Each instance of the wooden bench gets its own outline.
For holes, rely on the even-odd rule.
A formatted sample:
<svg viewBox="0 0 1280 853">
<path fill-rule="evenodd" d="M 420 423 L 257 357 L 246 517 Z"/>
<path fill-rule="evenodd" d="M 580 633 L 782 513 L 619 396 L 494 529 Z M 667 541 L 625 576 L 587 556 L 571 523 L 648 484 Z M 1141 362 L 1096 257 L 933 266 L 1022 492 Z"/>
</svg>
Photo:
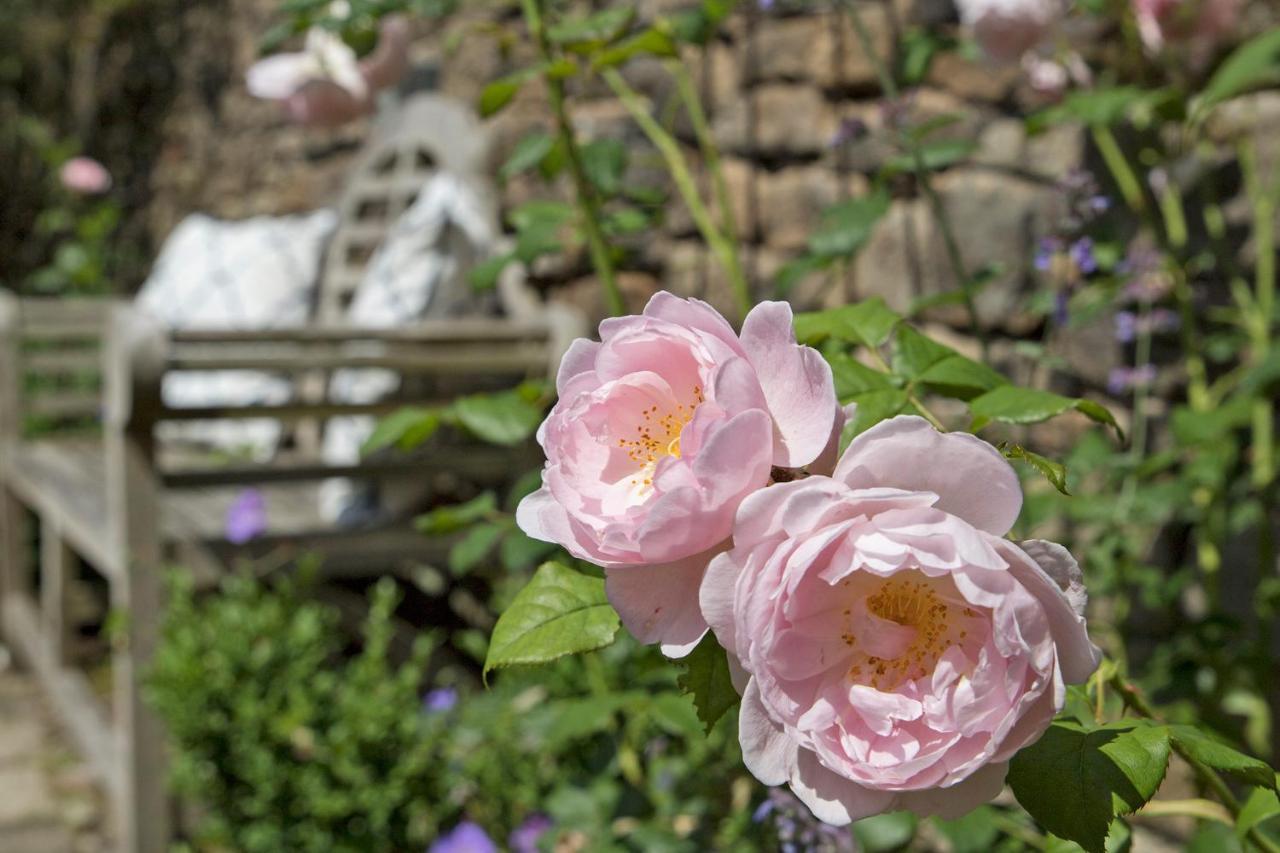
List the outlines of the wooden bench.
<svg viewBox="0 0 1280 853">
<path fill-rule="evenodd" d="M 351 270 L 409 204 L 428 171 L 448 165 L 466 117 L 434 98 L 429 107 L 405 116 L 371 143 L 340 206 L 340 225 L 328 249 L 317 324 L 294 330 L 169 332 L 124 301 L 21 300 L 0 291 L 0 624 L 5 640 L 38 677 L 77 747 L 101 778 L 113 806 L 120 850 L 141 853 L 166 850 L 171 832 L 161 725 L 140 697 L 140 676 L 158 640 L 164 568 L 182 565 L 212 584 L 232 558 L 247 552 L 226 542 L 223 529 L 228 493 L 251 485 L 265 493 L 270 510 L 271 529 L 247 546 L 250 552 L 319 553 L 330 571 L 369 573 L 411 556 L 438 560 L 440 546 L 416 534 L 406 518 L 357 529 L 336 529 L 318 516 L 315 483 L 337 475 L 370 480 L 497 484 L 537 462 L 537 452 L 488 446 L 457 434 L 440 434 L 423 452 L 340 467 L 325 464 L 305 430 L 335 416 L 386 414 L 401 406 L 445 403 L 435 395 L 551 377 L 571 339 L 584 333 L 582 318 L 564 306 L 542 305 L 513 269 L 500 285 L 501 316 L 439 318 L 396 329 L 352 329 L 337 321 L 359 279 Z M 268 463 L 202 463 L 156 439 L 164 422 L 265 417 L 296 428 L 297 446 Z M 173 409 L 162 401 L 161 382 L 172 372 L 250 369 L 295 377 L 295 399 L 276 405 Z M 106 580 L 112 610 L 122 616 L 110 653 L 111 696 L 102 702 L 70 654 L 75 627 L 68 593 L 80 562 Z M 338 369 L 373 367 L 391 370 L 405 380 L 399 398 L 359 405 L 332 399 L 323 377 Z M 82 387 L 94 373 L 101 376 L 101 393 Z M 60 391 L 51 378 L 75 379 Z"/>
</svg>

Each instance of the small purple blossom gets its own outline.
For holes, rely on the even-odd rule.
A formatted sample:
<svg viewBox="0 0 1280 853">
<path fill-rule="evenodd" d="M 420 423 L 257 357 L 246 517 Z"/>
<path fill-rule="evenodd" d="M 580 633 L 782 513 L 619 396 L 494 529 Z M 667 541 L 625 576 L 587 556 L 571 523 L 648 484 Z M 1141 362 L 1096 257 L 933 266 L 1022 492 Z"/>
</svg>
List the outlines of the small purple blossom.
<svg viewBox="0 0 1280 853">
<path fill-rule="evenodd" d="M 494 843 L 479 825 L 468 821 L 464 821 L 456 826 L 451 832 L 438 838 L 428 849 L 427 853 L 497 853 L 498 849 Z"/>
<path fill-rule="evenodd" d="M 1054 306 L 1054 323 L 1060 327 L 1065 327 L 1068 323 L 1070 318 L 1069 307 L 1069 295 L 1064 291 L 1059 291 L 1055 293 Z"/>
<path fill-rule="evenodd" d="M 835 133 L 829 142 L 829 148 L 837 148 L 862 139 L 868 132 L 868 127 L 865 121 L 855 116 L 847 116 L 842 119 Z"/>
<path fill-rule="evenodd" d="M 1135 339 L 1137 332 L 1137 317 L 1132 311 L 1120 311 L 1114 316 L 1115 328 L 1115 337 L 1118 342 L 1123 343 L 1130 343 Z"/>
<path fill-rule="evenodd" d="M 456 705 L 458 697 L 457 690 L 449 686 L 430 690 L 423 698 L 423 710 L 428 713 L 446 713 Z"/>
<path fill-rule="evenodd" d="M 1062 249 L 1062 241 L 1055 237 L 1044 237 L 1040 241 L 1034 260 L 1035 268 L 1042 272 L 1047 272 L 1052 268 L 1054 258 Z"/>
<path fill-rule="evenodd" d="M 544 814 L 536 813 L 526 818 L 509 836 L 508 843 L 513 853 L 537 853 L 539 839 L 552 828 L 553 824 L 552 820 Z"/>
<path fill-rule="evenodd" d="M 267 510 L 265 498 L 260 490 L 251 488 L 242 490 L 226 511 L 224 532 L 227 540 L 237 545 L 245 543 L 265 533 L 267 526 Z"/>
<path fill-rule="evenodd" d="M 1089 275 L 1097 271 L 1098 265 L 1093 251 L 1094 247 L 1092 239 L 1086 236 L 1075 241 L 1071 246 L 1069 252 L 1070 257 L 1076 269 L 1083 275 Z"/>
<path fill-rule="evenodd" d="M 1108 391 L 1115 396 L 1121 395 L 1132 389 L 1148 386 L 1155 380 L 1156 374 L 1155 367 L 1149 363 L 1135 368 L 1119 367 L 1112 369 L 1109 375 L 1107 385 Z"/>
<path fill-rule="evenodd" d="M 759 823 L 766 819 L 776 806 L 774 802 L 770 799 L 766 799 L 755 809 L 752 815 L 752 822 Z"/>
</svg>

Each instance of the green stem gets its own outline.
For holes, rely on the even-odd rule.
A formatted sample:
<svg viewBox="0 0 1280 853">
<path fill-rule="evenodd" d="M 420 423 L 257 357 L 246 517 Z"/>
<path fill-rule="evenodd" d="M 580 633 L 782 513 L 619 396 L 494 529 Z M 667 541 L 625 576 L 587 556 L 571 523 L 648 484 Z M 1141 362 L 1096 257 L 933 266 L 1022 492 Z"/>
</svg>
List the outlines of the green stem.
<svg viewBox="0 0 1280 853">
<path fill-rule="evenodd" d="M 930 208 L 933 217 L 942 235 L 949 266 L 961 289 L 973 336 L 979 341 L 984 362 L 989 361 L 989 341 L 979 322 L 973 290 L 973 281 L 966 269 L 959 245 L 942 200 L 932 184 L 929 171 L 918 141 L 906 132 L 898 131 L 898 143 L 910 156 L 916 181 Z M 875 48 L 871 34 L 860 14 L 856 0 L 845 0 L 842 5 L 848 14 L 863 53 L 872 65 L 886 97 L 893 100 L 899 98 L 900 90 L 889 68 Z"/>
<path fill-rule="evenodd" d="M 1209 788 L 1228 810 L 1234 819 L 1239 817 L 1242 805 L 1217 771 L 1197 759 L 1175 741 L 1171 746 L 1193 770 L 1201 781 Z M 1156 721 L 1163 720 L 1137 688 L 1116 672 L 1110 677 L 1110 682 L 1127 706 L 1142 717 Z M 1261 832 L 1257 827 L 1252 827 L 1247 834 L 1248 839 L 1260 850 L 1266 853 L 1280 853 L 1280 845 Z"/>
<path fill-rule="evenodd" d="M 944 424 L 919 398 L 912 387 L 908 384 L 907 393 L 907 401 L 936 429 L 940 432 L 948 431 Z M 885 373 L 892 373 L 892 369 L 878 350 L 873 347 L 869 347 L 865 350 L 878 367 Z"/>
<path fill-rule="evenodd" d="M 1145 206 L 1141 185 L 1110 129 L 1103 125 L 1091 125 L 1091 134 L 1095 144 L 1118 187 L 1127 205 L 1135 212 L 1142 212 Z"/>
<path fill-rule="evenodd" d="M 593 266 L 599 278 L 610 313 L 615 316 L 626 314 L 626 306 L 617 283 L 616 275 L 608 246 L 600 226 L 601 216 L 600 200 L 586 173 L 581 152 L 567 107 L 563 80 L 551 74 L 543 74 L 550 102 L 556 122 L 558 138 L 564 150 L 575 189 L 575 195 L 582 227 Z M 544 64 L 550 65 L 554 58 L 551 45 L 547 36 L 540 6 L 541 0 L 521 0 L 522 9 L 532 38 Z"/>
<path fill-rule="evenodd" d="M 738 233 L 737 224 L 723 169 L 720 154 L 700 99 L 685 64 L 679 60 L 670 60 L 667 66 L 676 83 L 678 93 L 689 117 L 694 133 L 707 168 L 711 175 L 716 202 L 721 214 L 721 229 L 736 252 Z"/>
<path fill-rule="evenodd" d="M 677 140 L 653 118 L 649 102 L 633 89 L 616 69 L 609 68 L 602 71 L 602 77 L 650 141 L 663 157 L 679 192 L 700 232 L 726 272 L 730 284 L 743 315 L 751 310 L 753 303 L 735 246 L 716 225 L 701 197 L 695 180 Z"/>
</svg>

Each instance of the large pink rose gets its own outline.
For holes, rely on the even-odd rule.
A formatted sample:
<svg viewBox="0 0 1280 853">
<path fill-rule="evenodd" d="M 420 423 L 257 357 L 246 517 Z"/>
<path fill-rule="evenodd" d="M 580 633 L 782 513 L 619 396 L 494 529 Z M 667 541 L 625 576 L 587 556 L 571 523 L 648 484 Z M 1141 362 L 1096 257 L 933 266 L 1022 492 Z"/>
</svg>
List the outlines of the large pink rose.
<svg viewBox="0 0 1280 853">
<path fill-rule="evenodd" d="M 537 434 L 547 457 L 542 488 L 522 501 L 516 514 L 520 527 L 532 537 L 559 543 L 575 555 L 607 568 L 607 593 L 628 629 L 643 642 L 661 642 L 668 655 L 687 653 L 707 629 L 698 607 L 698 588 L 709 558 L 725 547 L 739 503 L 769 482 L 772 467 L 796 468 L 814 463 L 834 439 L 838 416 L 831 370 L 816 351 L 795 343 L 790 306 L 780 302 L 761 303 L 746 316 L 740 338 L 710 305 L 661 292 L 653 297 L 641 315 L 605 320 L 600 326 L 601 342 L 577 339 L 564 358 L 557 377 L 558 402 Z"/>
<path fill-rule="evenodd" d="M 1066 12 L 1063 0 L 957 0 L 962 22 L 972 31 L 974 38 L 990 58 L 1002 62 L 1013 62 L 1041 42 L 1058 23 Z"/>
<path fill-rule="evenodd" d="M 1078 565 L 1060 545 L 1037 541 L 1015 544 L 1003 538 L 1019 513 L 1022 492 L 1015 474 L 995 448 L 968 434 L 940 434 L 921 418 L 901 416 L 880 424 L 854 439 L 830 478 L 820 476 L 767 487 L 742 502 L 734 528 L 734 548 L 711 561 L 701 591 L 702 610 L 729 658 L 742 698 L 739 733 L 746 766 L 766 785 L 787 784 L 821 820 L 838 825 L 895 808 L 953 818 L 988 800 L 1001 789 L 1011 755 L 1040 736 L 1064 701 L 1064 683 L 1081 683 L 1096 669 L 1100 653 L 1088 640 L 1082 615 L 1085 597 Z"/>
</svg>

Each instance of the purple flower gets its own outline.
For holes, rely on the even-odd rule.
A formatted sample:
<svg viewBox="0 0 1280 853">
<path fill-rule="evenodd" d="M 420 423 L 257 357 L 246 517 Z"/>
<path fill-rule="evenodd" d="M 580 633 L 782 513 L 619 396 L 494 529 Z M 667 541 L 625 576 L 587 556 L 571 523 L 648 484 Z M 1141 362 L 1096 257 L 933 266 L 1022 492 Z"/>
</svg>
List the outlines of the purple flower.
<svg viewBox="0 0 1280 853">
<path fill-rule="evenodd" d="M 553 822 L 547 815 L 535 813 L 524 820 L 509 836 L 508 843 L 513 853 L 537 853 L 539 839 L 552 828 Z"/>
<path fill-rule="evenodd" d="M 868 125 L 861 119 L 854 116 L 847 116 L 841 120 L 839 125 L 828 146 L 832 148 L 837 148 L 856 141 L 864 137 L 868 131 Z"/>
<path fill-rule="evenodd" d="M 776 806 L 772 799 L 765 799 L 754 811 L 752 817 L 752 822 L 759 823 L 766 819 Z"/>
<path fill-rule="evenodd" d="M 423 698 L 423 710 L 428 713 L 443 713 L 449 711 L 456 705 L 458 696 L 456 689 L 448 686 L 431 690 Z"/>
<path fill-rule="evenodd" d="M 1110 209 L 1111 201 L 1109 197 L 1101 194 L 1097 194 L 1086 199 L 1087 208 L 1092 212 L 1096 214 L 1100 214 L 1105 212 Z"/>
<path fill-rule="evenodd" d="M 1148 319 L 1151 331 L 1157 333 L 1178 331 L 1181 324 L 1181 318 L 1175 311 L 1165 308 L 1159 308 L 1150 312 Z"/>
<path fill-rule="evenodd" d="M 1097 271 L 1098 267 L 1093 251 L 1094 245 L 1092 239 L 1088 237 L 1081 237 L 1072 244 L 1069 251 L 1070 257 L 1076 268 L 1083 275 L 1088 275 Z"/>
<path fill-rule="evenodd" d="M 1156 376 L 1156 371 L 1154 365 L 1146 364 L 1136 368 L 1119 367 L 1112 369 L 1109 375 L 1107 385 L 1108 391 L 1116 397 L 1132 389 L 1149 385 L 1153 382 Z"/>
<path fill-rule="evenodd" d="M 1062 250 L 1062 242 L 1054 237 L 1046 237 L 1041 239 L 1035 256 L 1034 263 L 1036 269 L 1042 272 L 1047 272 L 1052 268 L 1054 257 Z"/>
<path fill-rule="evenodd" d="M 467 820 L 456 826 L 450 833 L 437 839 L 428 849 L 427 853 L 497 853 L 498 848 L 480 826 Z"/>
<path fill-rule="evenodd" d="M 1119 311 L 1115 316 L 1115 337 L 1118 342 L 1123 343 L 1128 343 L 1133 341 L 1137 335 L 1138 320 L 1137 316 L 1131 311 Z"/>
<path fill-rule="evenodd" d="M 267 509 L 265 499 L 259 490 L 251 488 L 242 491 L 228 508 L 225 520 L 225 535 L 227 540 L 235 544 L 243 544 L 263 534 L 267 528 Z"/>
</svg>

